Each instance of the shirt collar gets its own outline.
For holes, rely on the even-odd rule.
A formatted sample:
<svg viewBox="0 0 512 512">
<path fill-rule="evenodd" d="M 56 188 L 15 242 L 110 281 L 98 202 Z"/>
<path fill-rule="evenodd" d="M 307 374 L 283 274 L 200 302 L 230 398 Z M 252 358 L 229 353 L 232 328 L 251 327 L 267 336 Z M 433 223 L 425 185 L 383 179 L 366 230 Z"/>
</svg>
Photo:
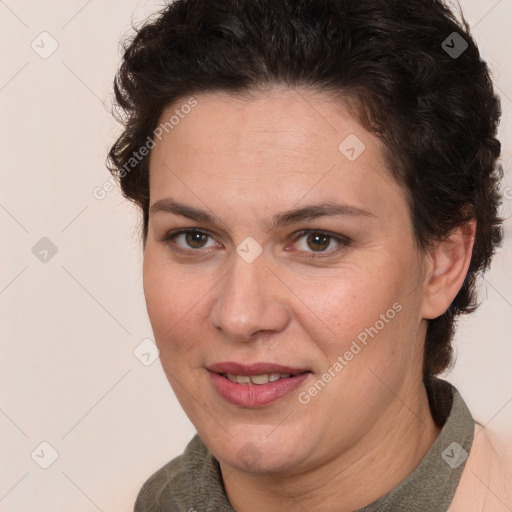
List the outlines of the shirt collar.
<svg viewBox="0 0 512 512">
<path fill-rule="evenodd" d="M 448 382 L 437 379 L 432 379 L 427 387 L 431 409 L 434 418 L 439 420 L 448 415 L 439 435 L 427 453 L 412 473 L 397 486 L 385 495 L 357 512 L 408 512 L 412 509 L 416 512 L 447 512 L 459 483 L 467 459 L 472 445 L 475 425 L 474 420 L 464 401 L 456 389 Z M 447 411 L 442 409 L 448 407 L 451 401 L 451 408 Z"/>
</svg>

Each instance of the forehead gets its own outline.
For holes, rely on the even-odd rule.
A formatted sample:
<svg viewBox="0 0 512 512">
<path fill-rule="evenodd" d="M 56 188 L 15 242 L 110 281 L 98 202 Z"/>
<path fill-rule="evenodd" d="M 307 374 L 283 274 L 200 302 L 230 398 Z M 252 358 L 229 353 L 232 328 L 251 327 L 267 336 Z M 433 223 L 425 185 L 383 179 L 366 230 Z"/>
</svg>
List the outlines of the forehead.
<svg viewBox="0 0 512 512">
<path fill-rule="evenodd" d="M 337 199 L 362 207 L 363 203 L 389 202 L 394 194 L 403 198 L 403 193 L 388 173 L 381 141 L 362 127 L 341 102 L 329 96 L 298 89 L 277 89 L 254 95 L 251 99 L 235 97 L 226 93 L 213 93 L 194 95 L 196 106 L 181 113 L 179 122 L 165 133 L 152 151 L 150 169 L 151 203 L 168 196 L 187 196 L 198 206 L 198 199 L 211 201 L 213 192 L 218 200 L 219 195 L 232 206 L 271 208 L 271 203 L 293 205 L 299 201 Z M 161 124 L 175 114 L 188 99 L 177 101 L 166 109 L 160 118 Z"/>
</svg>

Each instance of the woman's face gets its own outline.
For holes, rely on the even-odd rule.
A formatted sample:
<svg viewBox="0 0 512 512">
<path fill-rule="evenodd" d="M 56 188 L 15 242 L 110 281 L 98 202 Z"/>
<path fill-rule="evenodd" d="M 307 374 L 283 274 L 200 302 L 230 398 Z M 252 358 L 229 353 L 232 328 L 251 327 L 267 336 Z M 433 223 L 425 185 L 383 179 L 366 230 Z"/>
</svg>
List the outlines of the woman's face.
<svg viewBox="0 0 512 512">
<path fill-rule="evenodd" d="M 332 99 L 303 90 L 275 89 L 251 101 L 240 100 L 223 93 L 200 94 L 185 108 L 186 100 L 167 109 L 160 119 L 165 122 L 178 110 L 180 115 L 164 131 L 150 157 L 150 187 L 151 211 L 144 257 L 144 288 L 148 312 L 164 370 L 182 406 L 201 437 L 220 461 L 235 469 L 256 472 L 300 471 L 322 463 L 339 453 L 346 452 L 373 434 L 386 431 L 415 399 L 421 386 L 423 347 L 426 325 L 422 312 L 427 261 L 415 248 L 405 192 L 394 182 L 386 168 L 381 143 Z M 264 384 L 233 383 L 219 373 L 252 374 L 285 373 L 271 364 L 309 373 Z M 224 362 L 262 366 L 250 368 L 218 368 Z M 170 233 L 184 229 L 193 230 L 166 240 Z M 190 209 L 177 214 L 176 203 Z M 191 209 L 205 212 L 195 219 Z"/>
</svg>

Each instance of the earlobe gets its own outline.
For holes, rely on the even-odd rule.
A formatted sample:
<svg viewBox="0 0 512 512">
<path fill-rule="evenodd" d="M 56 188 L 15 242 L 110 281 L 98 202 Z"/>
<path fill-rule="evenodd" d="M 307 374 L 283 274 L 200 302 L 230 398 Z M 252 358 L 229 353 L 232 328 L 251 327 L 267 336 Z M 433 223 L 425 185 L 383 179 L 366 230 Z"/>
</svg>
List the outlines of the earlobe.
<svg viewBox="0 0 512 512">
<path fill-rule="evenodd" d="M 426 319 L 434 319 L 441 315 L 447 310 L 462 286 L 468 270 L 471 260 L 476 230 L 476 220 L 472 219 L 453 230 L 448 238 L 438 243 L 428 256 L 429 261 L 422 311 L 422 317 Z"/>
</svg>

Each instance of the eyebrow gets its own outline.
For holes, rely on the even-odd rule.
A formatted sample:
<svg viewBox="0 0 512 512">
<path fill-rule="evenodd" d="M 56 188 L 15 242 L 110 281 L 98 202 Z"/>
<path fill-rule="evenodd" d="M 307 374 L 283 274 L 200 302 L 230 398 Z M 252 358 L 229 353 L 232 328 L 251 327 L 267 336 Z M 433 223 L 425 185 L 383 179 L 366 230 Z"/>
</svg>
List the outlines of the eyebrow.
<svg viewBox="0 0 512 512">
<path fill-rule="evenodd" d="M 342 203 L 325 202 L 325 203 L 307 205 L 303 207 L 286 211 L 276 215 L 270 220 L 270 230 L 274 230 L 281 227 L 303 221 L 314 220 L 319 218 L 332 216 L 367 217 L 376 217 L 373 213 L 360 208 Z M 187 205 L 182 204 L 170 198 L 164 198 L 154 203 L 149 209 L 149 214 L 152 215 L 159 213 L 174 214 L 196 221 L 212 224 L 224 224 L 214 216 L 204 210 Z"/>
</svg>

